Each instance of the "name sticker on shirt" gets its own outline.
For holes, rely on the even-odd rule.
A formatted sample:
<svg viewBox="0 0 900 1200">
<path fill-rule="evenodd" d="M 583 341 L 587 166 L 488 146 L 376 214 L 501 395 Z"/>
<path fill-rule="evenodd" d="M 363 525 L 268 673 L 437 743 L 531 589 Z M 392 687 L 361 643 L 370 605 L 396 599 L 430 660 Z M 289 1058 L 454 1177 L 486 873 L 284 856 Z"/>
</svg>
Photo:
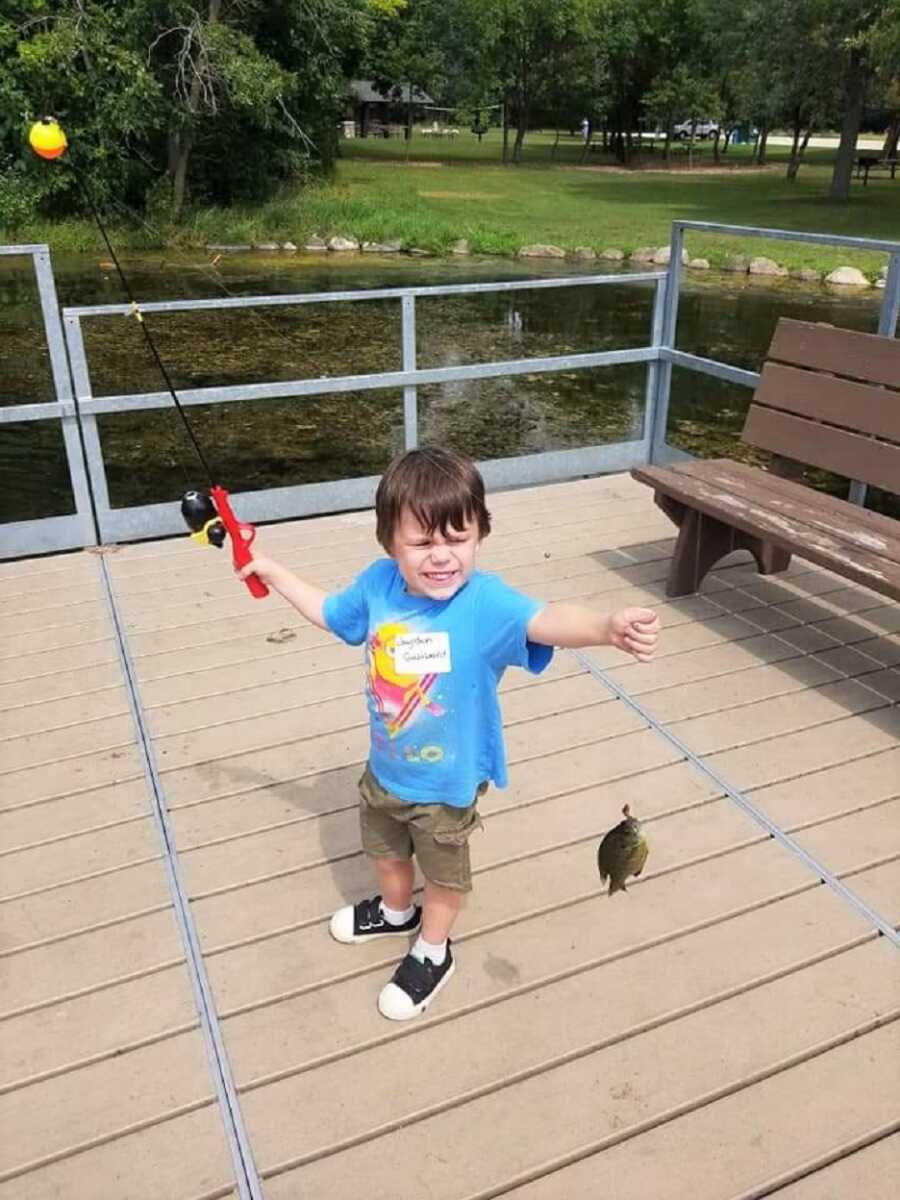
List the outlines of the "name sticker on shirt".
<svg viewBox="0 0 900 1200">
<path fill-rule="evenodd" d="M 451 671 L 451 660 L 449 634 L 445 632 L 431 632 L 396 636 L 394 644 L 394 663 L 396 671 L 400 674 L 422 675 L 436 673 L 447 673 Z"/>
</svg>

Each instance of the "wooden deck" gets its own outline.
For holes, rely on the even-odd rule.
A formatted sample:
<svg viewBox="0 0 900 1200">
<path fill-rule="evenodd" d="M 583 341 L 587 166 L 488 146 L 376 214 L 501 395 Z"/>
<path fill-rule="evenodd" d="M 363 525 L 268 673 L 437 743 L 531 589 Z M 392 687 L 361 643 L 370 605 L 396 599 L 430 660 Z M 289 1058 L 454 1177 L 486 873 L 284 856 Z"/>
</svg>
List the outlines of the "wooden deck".
<svg viewBox="0 0 900 1200">
<path fill-rule="evenodd" d="M 540 597 L 657 605 L 666 625 L 660 657 L 645 667 L 602 649 L 589 658 L 715 773 L 703 771 L 567 652 L 538 680 L 510 671 L 503 687 L 512 785 L 484 798 L 485 829 L 473 842 L 477 886 L 455 937 L 459 971 L 424 1019 L 397 1027 L 378 1016 L 374 1001 L 396 958 L 381 946 L 343 947 L 330 940 L 326 922 L 335 906 L 372 890 L 358 840 L 355 785 L 367 752 L 359 651 L 336 643 L 276 600 L 255 603 L 234 580 L 224 555 L 175 541 L 0 565 L 0 720 L 3 984 L 0 1200 L 208 1200 L 240 1194 L 207 1026 L 220 1034 L 265 1200 L 328 1196 L 334 1200 L 556 1200 L 599 1196 L 637 1200 L 886 1199 L 900 1193 L 900 955 L 869 919 L 725 795 L 717 778 L 741 792 L 892 927 L 900 921 L 900 607 L 799 560 L 780 578 L 761 580 L 739 555 L 708 576 L 701 595 L 664 603 L 672 529 L 643 486 L 618 476 L 496 495 L 482 565 Z M 263 532 L 260 543 L 325 586 L 339 586 L 374 555 L 370 513 L 285 524 Z M 648 824 L 651 850 L 646 876 L 612 901 L 599 892 L 595 846 L 626 800 Z M 104 563 L 120 615 L 175 854 L 171 875 L 104 586 Z M 200 1018 L 172 880 L 182 880 L 215 1006 L 211 1023 Z"/>
</svg>

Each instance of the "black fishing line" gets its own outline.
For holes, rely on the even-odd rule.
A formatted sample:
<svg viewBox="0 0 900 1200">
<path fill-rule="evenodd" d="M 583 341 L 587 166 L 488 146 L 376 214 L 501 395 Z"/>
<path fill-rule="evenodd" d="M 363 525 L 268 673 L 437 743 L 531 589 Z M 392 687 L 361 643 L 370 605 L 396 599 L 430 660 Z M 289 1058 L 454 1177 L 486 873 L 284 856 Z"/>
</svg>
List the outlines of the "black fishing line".
<svg viewBox="0 0 900 1200">
<path fill-rule="evenodd" d="M 85 201 L 93 216 L 118 275 L 122 288 L 131 307 L 131 311 L 141 327 L 146 343 L 184 425 L 186 431 L 211 485 L 215 482 L 212 469 L 202 449 L 184 409 L 177 395 L 171 379 L 157 348 L 153 337 L 136 300 L 106 230 L 90 191 L 76 166 L 70 158 L 68 165 Z"/>
</svg>

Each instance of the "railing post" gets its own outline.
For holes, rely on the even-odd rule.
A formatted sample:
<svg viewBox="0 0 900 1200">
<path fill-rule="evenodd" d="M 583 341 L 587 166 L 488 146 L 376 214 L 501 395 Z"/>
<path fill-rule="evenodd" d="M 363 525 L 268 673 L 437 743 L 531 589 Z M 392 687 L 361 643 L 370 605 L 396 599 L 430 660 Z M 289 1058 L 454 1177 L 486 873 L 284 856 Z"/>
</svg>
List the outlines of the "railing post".
<svg viewBox="0 0 900 1200">
<path fill-rule="evenodd" d="M 416 357 L 415 295 L 407 294 L 402 296 L 402 367 L 404 371 L 414 371 L 417 365 Z M 404 446 L 407 451 L 416 448 L 418 441 L 417 386 L 404 386 L 403 393 L 404 415 Z"/>
<path fill-rule="evenodd" d="M 67 408 L 73 407 L 73 392 L 59 312 L 55 282 L 48 249 L 44 247 L 33 253 L 33 261 L 38 287 L 38 291 L 47 340 L 51 370 L 57 400 Z M 85 456 L 73 410 L 61 417 L 61 427 L 75 506 L 81 521 L 83 544 L 87 546 L 96 545 L 101 539 L 98 521 L 86 468 Z"/>
<path fill-rule="evenodd" d="M 878 334 L 887 337 L 895 337 L 897 332 L 898 318 L 900 314 L 900 254 L 894 254 L 890 256 L 884 294 L 880 309 L 879 317 Z M 849 487 L 848 498 L 850 502 L 861 506 L 865 505 L 869 485 L 857 480 L 852 480 Z"/>
<path fill-rule="evenodd" d="M 880 311 L 878 333 L 883 336 L 892 337 L 897 335 L 898 320 L 900 320 L 900 253 L 895 253 L 890 256 L 885 284 L 885 289 Z"/>
<path fill-rule="evenodd" d="M 674 348 L 679 304 L 681 263 L 683 243 L 683 230 L 679 222 L 673 222 L 670 244 L 670 258 L 666 280 L 662 292 L 661 330 L 658 344 L 661 349 Z M 672 367 L 670 361 L 658 360 L 656 400 L 653 406 L 654 423 L 650 431 L 649 459 L 652 464 L 662 461 L 668 421 Z"/>
<path fill-rule="evenodd" d="M 65 336 L 68 349 L 74 387 L 73 414 L 64 420 L 64 425 L 68 422 L 81 446 L 91 494 L 93 498 L 93 510 L 100 544 L 106 541 L 108 532 L 105 528 L 110 508 L 107 480 L 96 416 L 82 414 L 77 408 L 78 403 L 93 398 L 83 339 L 80 317 L 68 315 L 65 319 Z"/>
<path fill-rule="evenodd" d="M 657 358 L 648 363 L 645 396 L 645 411 L 643 437 L 647 462 L 652 462 L 654 442 L 658 435 L 659 378 L 662 362 Z M 656 280 L 651 318 L 650 345 L 658 350 L 661 343 L 663 327 L 667 279 Z"/>
</svg>

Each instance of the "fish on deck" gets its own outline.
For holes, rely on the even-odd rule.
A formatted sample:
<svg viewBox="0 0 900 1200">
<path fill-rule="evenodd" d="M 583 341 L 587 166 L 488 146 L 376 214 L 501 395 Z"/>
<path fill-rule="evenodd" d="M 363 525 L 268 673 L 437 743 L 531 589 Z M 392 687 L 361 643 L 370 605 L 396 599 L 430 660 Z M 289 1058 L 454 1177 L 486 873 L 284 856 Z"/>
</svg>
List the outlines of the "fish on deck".
<svg viewBox="0 0 900 1200">
<path fill-rule="evenodd" d="M 643 834 L 641 822 L 630 815 L 630 806 L 626 804 L 622 810 L 625 819 L 605 834 L 598 848 L 597 861 L 601 883 L 609 882 L 608 894 L 612 896 L 618 891 L 627 891 L 625 880 L 630 876 L 640 876 L 649 852 L 647 840 Z"/>
</svg>

